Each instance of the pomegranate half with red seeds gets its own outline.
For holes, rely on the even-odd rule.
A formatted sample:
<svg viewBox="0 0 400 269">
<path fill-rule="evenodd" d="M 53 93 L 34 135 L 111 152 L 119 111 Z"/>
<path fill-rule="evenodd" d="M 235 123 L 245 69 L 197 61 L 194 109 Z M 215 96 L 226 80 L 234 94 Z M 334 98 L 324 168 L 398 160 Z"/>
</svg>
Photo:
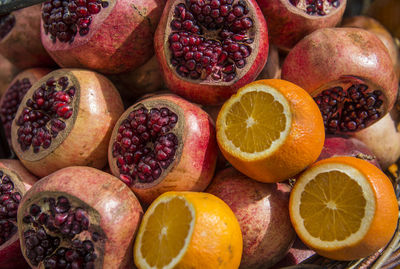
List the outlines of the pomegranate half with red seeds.
<svg viewBox="0 0 400 269">
<path fill-rule="evenodd" d="M 109 145 L 109 163 L 112 173 L 128 185 L 138 196 L 143 203 L 148 204 L 161 194 L 167 191 L 203 191 L 212 179 L 216 165 L 217 153 L 217 147 L 215 135 L 215 127 L 207 113 L 197 106 L 175 95 L 169 94 L 164 94 L 142 100 L 130 107 L 121 117 L 115 126 Z"/>
<path fill-rule="evenodd" d="M 25 69 L 35 67 L 50 67 L 55 65 L 54 61 L 51 58 L 42 45 L 40 37 L 40 19 L 41 21 L 40 5 L 36 5 L 10 13 L 7 15 L 0 16 L 0 54 L 9 60 L 9 61 L 20 69 Z"/>
<path fill-rule="evenodd" d="M 0 118 L 3 125 L 8 142 L 11 147 L 11 128 L 12 122 L 15 116 L 19 106 L 22 100 L 26 93 L 35 82 L 52 70 L 41 68 L 32 68 L 24 71 L 18 74 L 11 82 L 3 95 L 0 100 Z"/>
<path fill-rule="evenodd" d="M 123 112 L 123 104 L 119 94 L 111 82 L 103 76 L 95 72 L 77 69 L 61 69 L 50 73 L 35 83 L 26 94 L 18 110 L 12 125 L 12 145 L 15 152 L 23 164 L 33 173 L 42 177 L 64 167 L 75 165 L 86 165 L 102 169 L 107 164 L 107 149 L 110 136 L 115 123 Z"/>
<path fill-rule="evenodd" d="M 324 28 L 316 31 L 303 39 L 289 52 L 282 66 L 282 78 L 298 85 L 306 90 L 313 96 L 321 111 L 325 126 L 325 130 L 329 133 L 347 133 L 359 131 L 371 125 L 392 109 L 397 95 L 398 85 L 398 80 L 394 70 L 392 61 L 386 48 L 376 35 L 366 30 L 353 28 Z"/>
<path fill-rule="evenodd" d="M 284 50 L 289 50 L 300 40 L 307 35 L 318 29 L 336 26 L 341 20 L 344 12 L 346 8 L 347 0 L 257 0 L 258 3 L 265 17 L 269 27 L 269 34 L 271 43 Z"/>
<path fill-rule="evenodd" d="M 194 102 L 208 105 L 219 104 L 227 99 L 241 87 L 255 79 L 261 71 L 267 61 L 269 45 L 268 41 L 267 24 L 255 0 L 168 0 L 155 35 L 155 49 L 167 87 L 172 91 Z"/>
<path fill-rule="evenodd" d="M 164 6 L 164 0 L 47 0 L 42 7 L 42 23 L 41 32 L 43 45 L 56 62 L 62 67 L 86 68 L 108 74 L 124 72 L 138 67 L 145 63 L 154 54 L 153 45 L 153 36 Z"/>
<path fill-rule="evenodd" d="M 62 169 L 42 179 L 33 186 L 22 199 L 18 213 L 18 227 L 22 252 L 26 260 L 32 268 L 83 268 L 87 269 L 102 268 L 133 268 L 133 241 L 143 212 L 138 200 L 129 188 L 114 176 L 93 168 L 80 166 Z"/>
<path fill-rule="evenodd" d="M 21 252 L 17 226 L 17 210 L 23 195 L 25 195 L 26 191 L 38 180 L 24 168 L 20 162 L 16 160 L 4 160 L 4 159 L 0 161 L 0 268 L 5 269 L 16 269 L 29 268 L 25 261 Z"/>
</svg>

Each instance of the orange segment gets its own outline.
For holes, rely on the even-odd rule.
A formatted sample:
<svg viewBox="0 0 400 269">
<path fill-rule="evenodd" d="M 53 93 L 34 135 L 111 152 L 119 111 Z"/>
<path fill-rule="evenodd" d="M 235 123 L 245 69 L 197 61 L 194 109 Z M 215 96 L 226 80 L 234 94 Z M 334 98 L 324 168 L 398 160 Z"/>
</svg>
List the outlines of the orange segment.
<svg viewBox="0 0 400 269">
<path fill-rule="evenodd" d="M 140 268 L 164 269 L 171 268 L 238 268 L 240 263 L 242 250 L 242 238 L 239 223 L 230 208 L 220 199 L 210 194 L 191 192 L 167 192 L 156 199 L 146 212 L 141 223 L 135 243 L 134 250 L 135 264 Z"/>
<path fill-rule="evenodd" d="M 302 241 L 321 255 L 338 260 L 350 260 L 362 258 L 372 254 L 387 244 L 395 230 L 398 217 L 398 209 L 397 200 L 391 182 L 382 171 L 366 161 L 351 157 L 334 157 L 316 163 L 299 177 L 291 193 L 289 210 L 292 222 L 295 229 Z"/>
<path fill-rule="evenodd" d="M 284 180 L 297 174 L 317 159 L 322 149 L 325 135 L 322 117 L 317 105 L 307 92 L 294 84 L 287 81 L 276 79 L 262 80 L 251 83 L 242 88 L 223 105 L 217 119 L 217 139 L 222 153 L 231 164 L 240 171 L 250 177 L 263 182 L 276 182 Z"/>
</svg>

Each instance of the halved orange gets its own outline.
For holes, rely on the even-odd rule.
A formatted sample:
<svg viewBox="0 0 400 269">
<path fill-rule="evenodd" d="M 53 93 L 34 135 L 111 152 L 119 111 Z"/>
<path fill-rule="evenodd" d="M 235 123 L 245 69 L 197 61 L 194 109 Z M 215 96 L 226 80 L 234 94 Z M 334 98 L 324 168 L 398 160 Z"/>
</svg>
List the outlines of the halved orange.
<svg viewBox="0 0 400 269">
<path fill-rule="evenodd" d="M 237 169 L 251 178 L 264 182 L 276 182 L 284 180 L 299 173 L 309 165 L 316 161 L 323 148 L 325 134 L 323 120 L 319 109 L 313 99 L 305 90 L 290 82 L 278 79 L 256 81 L 243 87 L 224 104 L 219 113 L 216 125 L 218 144 L 225 158 Z"/>
<path fill-rule="evenodd" d="M 301 174 L 291 193 L 289 206 L 291 221 L 298 235 L 303 242 L 322 256 L 337 260 L 350 260 L 362 258 L 374 253 L 387 244 L 395 232 L 399 212 L 398 205 L 394 189 L 390 181 L 382 171 L 368 162 L 354 157 L 332 157 L 318 162 Z"/>
<path fill-rule="evenodd" d="M 137 235 L 134 247 L 134 257 L 136 266 L 140 269 L 194 268 L 195 269 L 238 268 L 240 264 L 243 245 L 242 236 L 239 224 L 234 214 L 227 204 L 217 197 L 208 193 L 192 192 L 166 192 L 160 196 L 153 202 L 145 213 Z"/>
</svg>

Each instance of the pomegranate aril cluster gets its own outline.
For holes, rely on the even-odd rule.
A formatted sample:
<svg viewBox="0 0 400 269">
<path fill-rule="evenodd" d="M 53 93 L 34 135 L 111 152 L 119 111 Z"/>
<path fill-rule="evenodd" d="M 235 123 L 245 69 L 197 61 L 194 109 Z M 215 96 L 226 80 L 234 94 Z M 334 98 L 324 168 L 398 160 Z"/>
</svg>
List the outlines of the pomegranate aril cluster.
<svg viewBox="0 0 400 269">
<path fill-rule="evenodd" d="M 3 103 L 0 109 L 0 115 L 3 125 L 5 132 L 7 138 L 11 139 L 11 128 L 12 122 L 15 117 L 15 115 L 22 100 L 26 93 L 30 88 L 32 86 L 30 81 L 28 78 L 24 78 L 16 81 L 9 89 L 6 93 L 4 99 Z"/>
<path fill-rule="evenodd" d="M 98 0 L 48 0 L 43 4 L 42 13 L 43 25 L 46 34 L 49 34 L 54 43 L 57 39 L 61 42 L 73 42 L 76 35 L 84 36 L 88 34 L 90 25 L 94 15 L 98 14 L 102 8 L 106 8 L 110 4 L 106 1 Z"/>
<path fill-rule="evenodd" d="M 0 245 L 7 241 L 11 236 L 17 232 L 17 228 L 15 224 L 17 215 L 17 211 L 20 201 L 22 197 L 20 193 L 14 189 L 14 185 L 10 177 L 1 170 L 0 171 Z"/>
<path fill-rule="evenodd" d="M 322 91 L 318 96 L 314 98 L 322 114 L 325 126 L 325 130 L 330 133 L 343 132 L 354 132 L 363 129 L 382 116 L 381 110 L 383 103 L 382 96 L 383 98 L 382 92 L 378 90 L 372 91 L 368 91 L 368 86 L 363 84 L 352 85 L 346 92 L 342 87 L 336 87 Z"/>
<path fill-rule="evenodd" d="M 312 15 L 316 15 L 323 16 L 327 14 L 331 8 L 338 8 L 340 4 L 340 0 L 289 0 L 291 4 L 297 7 L 304 9 L 307 14 Z"/>
<path fill-rule="evenodd" d="M 69 86 L 69 79 L 66 77 L 61 77 L 57 80 L 54 78 L 50 78 L 37 89 L 34 91 L 32 98 L 28 99 L 24 108 L 16 123 L 19 127 L 17 133 L 18 137 L 18 141 L 23 151 L 28 150 L 32 145 L 34 153 L 38 153 L 41 146 L 45 149 L 50 147 L 53 138 L 57 137 L 58 133 L 66 128 L 66 121 L 72 116 L 73 112 L 72 102 L 76 92 L 76 88 L 72 85 Z"/>
<path fill-rule="evenodd" d="M 72 207 L 68 199 L 64 196 L 60 196 L 56 199 L 52 198 L 44 198 L 43 202 L 48 205 L 49 210 L 43 210 L 38 204 L 32 204 L 29 209 L 29 213 L 23 219 L 24 224 L 29 225 L 29 228 L 24 232 L 24 236 L 26 249 L 26 255 L 32 264 L 36 266 L 42 261 L 45 268 L 94 268 L 94 262 L 97 257 L 93 242 L 97 241 L 99 236 L 97 232 L 93 232 L 90 238 L 82 239 L 79 235 L 83 232 L 89 230 L 89 221 L 88 214 L 84 209 Z"/>
<path fill-rule="evenodd" d="M 16 21 L 14 16 L 10 14 L 6 14 L 8 15 L 4 15 L 0 16 L 0 39 L 2 39 L 11 31 L 14 26 Z"/>
<path fill-rule="evenodd" d="M 186 0 L 185 4 L 181 3 L 175 7 L 174 18 L 171 22 L 172 31 L 169 37 L 169 47 L 171 51 L 171 64 L 175 67 L 178 74 L 183 77 L 193 79 L 199 79 L 204 80 L 210 77 L 215 81 L 231 82 L 236 76 L 237 69 L 243 68 L 246 64 L 246 58 L 250 56 L 252 52 L 251 44 L 254 42 L 249 32 L 253 26 L 253 21 L 248 15 L 249 11 L 246 2 L 242 0 L 238 1 L 230 0 Z M 211 36 L 210 32 L 215 32 L 215 36 Z"/>
<path fill-rule="evenodd" d="M 167 169 L 173 161 L 178 145 L 178 140 L 175 134 L 171 132 L 178 120 L 178 116 L 168 108 L 151 108 L 150 111 L 144 107 L 135 110 L 130 113 L 127 119 L 124 120 L 119 127 L 117 136 L 112 149 L 113 155 L 120 172 L 120 177 L 126 184 L 131 185 L 134 181 L 145 182 L 151 182 L 159 178 L 163 170 Z"/>
</svg>

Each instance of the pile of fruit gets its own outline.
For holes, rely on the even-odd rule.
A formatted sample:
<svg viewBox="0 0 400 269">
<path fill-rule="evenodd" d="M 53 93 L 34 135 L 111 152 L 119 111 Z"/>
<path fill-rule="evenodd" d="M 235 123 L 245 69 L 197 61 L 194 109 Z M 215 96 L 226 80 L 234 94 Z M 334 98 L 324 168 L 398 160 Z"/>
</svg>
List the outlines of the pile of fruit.
<svg viewBox="0 0 400 269">
<path fill-rule="evenodd" d="M 396 170 L 393 165 L 400 156 L 399 110 L 397 102 L 400 70 L 398 47 L 390 32 L 373 17 L 361 16 L 343 19 L 347 0 L 47 0 L 43 4 L 27 7 L 0 17 L 0 117 L 6 145 L 0 161 L 0 268 L 83 268 L 137 268 L 141 269 L 194 268 L 198 269 L 279 268 L 297 264 L 315 254 L 337 261 L 352 261 L 374 255 L 385 248 L 396 231 L 399 211 L 394 185 L 383 171 Z M 379 1 L 370 11 L 377 12 L 388 6 L 400 9 L 398 0 Z M 389 30 L 395 35 L 399 30 L 389 23 Z"/>
</svg>

